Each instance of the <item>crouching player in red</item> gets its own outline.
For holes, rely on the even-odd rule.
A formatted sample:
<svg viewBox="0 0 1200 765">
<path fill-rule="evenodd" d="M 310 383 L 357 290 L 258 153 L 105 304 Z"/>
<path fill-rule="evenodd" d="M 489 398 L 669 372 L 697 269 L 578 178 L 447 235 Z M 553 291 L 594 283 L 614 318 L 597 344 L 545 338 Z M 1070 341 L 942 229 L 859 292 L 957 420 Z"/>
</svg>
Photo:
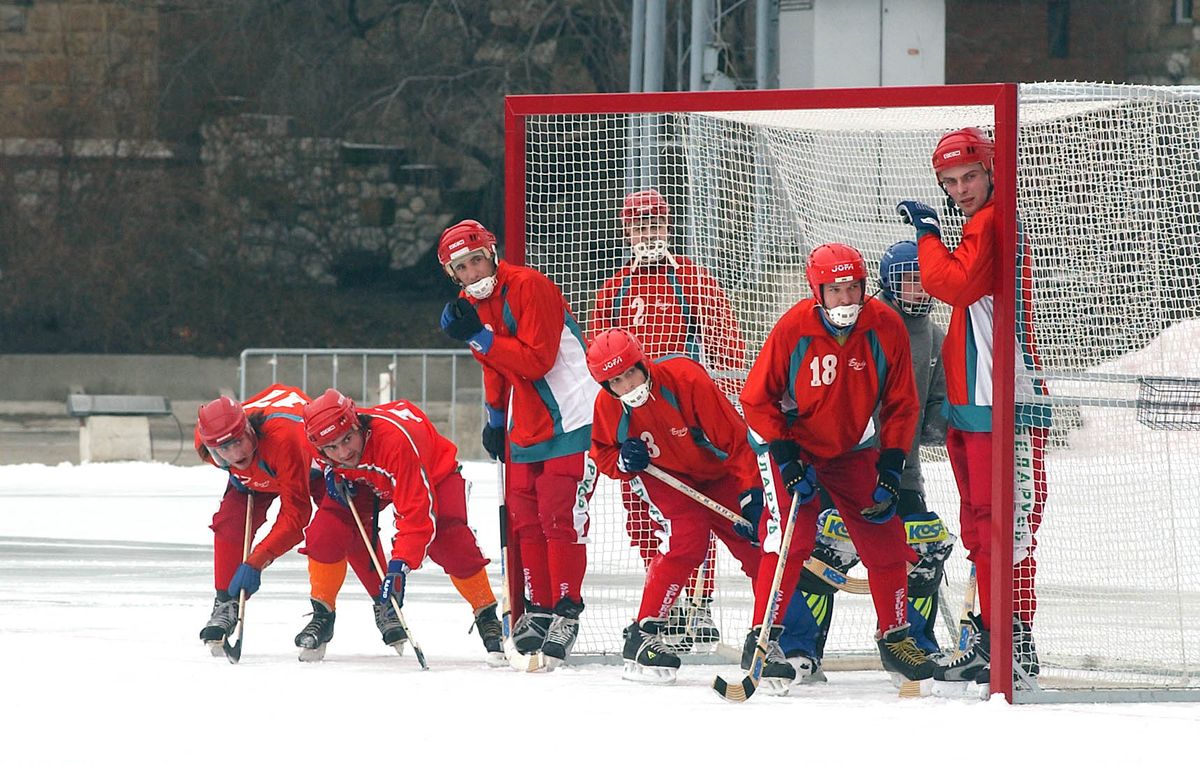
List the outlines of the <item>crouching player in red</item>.
<svg viewBox="0 0 1200 765">
<path fill-rule="evenodd" d="M 390 596 L 403 608 L 407 573 L 420 567 L 427 556 L 446 570 L 457 590 L 471 606 L 489 665 L 506 665 L 495 598 L 485 570 L 487 563 L 467 522 L 466 489 L 455 445 L 439 433 L 422 411 L 407 401 L 397 401 L 371 408 L 356 408 L 353 401 L 331 388 L 303 408 L 307 436 L 325 463 L 326 496 L 306 533 L 304 551 L 310 558 L 314 620 L 296 639 L 300 647 L 322 653 L 333 632 L 335 599 L 349 563 L 375 600 L 375 618 L 385 643 L 401 651 L 407 637 L 397 618 Z M 352 504 L 372 536 L 379 562 L 385 560 L 378 537 L 377 514 L 390 503 L 393 507 L 395 530 L 385 576 L 381 582 L 350 511 Z"/>
<path fill-rule="evenodd" d="M 895 511 L 906 454 L 912 443 L 919 409 L 906 330 L 896 312 L 876 301 L 865 300 L 866 267 L 859 250 L 844 244 L 825 244 L 814 249 L 807 263 L 807 277 L 814 298 L 803 300 L 784 314 L 770 333 L 741 393 L 744 415 L 753 433 L 768 445 L 774 468 L 769 474 L 774 486 L 767 493 L 770 516 L 756 588 L 754 623 L 760 627 L 767 618 L 784 517 L 776 498 L 790 494 L 799 507 L 782 583 L 784 603 L 795 588 L 804 562 L 813 550 L 817 516 L 821 509 L 816 487 L 823 486 L 835 504 L 867 570 L 877 618 L 877 642 L 884 668 L 913 681 L 931 677 L 935 666 L 908 633 L 906 565 L 917 560 Z M 774 645 L 762 676 L 765 683 L 777 668 L 779 680 L 793 681 L 796 672 Z M 775 614 L 769 633 L 777 642 L 782 614 Z M 879 433 L 871 420 L 879 409 Z M 747 649 L 753 655 L 753 638 L 747 638 Z"/>
<path fill-rule="evenodd" d="M 311 490 L 323 494 L 319 472 L 310 488 L 311 453 L 303 429 L 301 408 L 309 399 L 301 390 L 276 383 L 240 404 L 225 395 L 199 407 L 194 442 L 199 458 L 227 471 L 229 475 L 225 491 L 210 528 L 214 531 L 214 575 L 216 594 L 212 615 L 199 635 L 217 657 L 223 654 L 221 644 L 237 623 L 238 599 L 243 589 L 248 598 L 259 589 L 262 571 L 276 559 L 300 543 L 312 513 Z M 243 560 L 244 548 L 266 521 L 267 509 L 278 496 L 281 505 L 270 531 Z M 250 515 L 250 540 L 245 539 L 248 503 Z"/>
<path fill-rule="evenodd" d="M 658 553 L 650 563 L 636 620 L 625 630 L 624 679 L 660 683 L 672 683 L 681 660 L 662 641 L 671 609 L 693 571 L 706 557 L 711 532 L 723 541 L 751 579 L 758 569 L 757 524 L 763 508 L 762 486 L 744 422 L 701 365 L 683 356 L 668 356 L 648 364 L 639 341 L 623 329 L 605 331 L 593 340 L 586 357 L 592 377 L 606 389 L 596 395 L 591 451 L 601 473 L 628 482 L 647 507 L 658 527 Z M 727 507 L 739 507 L 750 526 L 736 525 L 645 471 L 651 464 Z"/>
</svg>

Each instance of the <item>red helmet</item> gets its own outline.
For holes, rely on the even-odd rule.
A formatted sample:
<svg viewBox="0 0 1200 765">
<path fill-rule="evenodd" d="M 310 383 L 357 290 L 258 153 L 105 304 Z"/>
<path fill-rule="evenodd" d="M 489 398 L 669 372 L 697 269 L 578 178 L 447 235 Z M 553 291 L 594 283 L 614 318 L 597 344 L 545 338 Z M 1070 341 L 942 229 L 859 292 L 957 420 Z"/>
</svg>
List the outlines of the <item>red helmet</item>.
<svg viewBox="0 0 1200 765">
<path fill-rule="evenodd" d="M 443 232 L 438 245 L 438 258 L 447 273 L 454 277 L 451 267 L 451 261 L 474 250 L 488 248 L 494 257 L 497 238 L 478 221 L 466 219 L 449 227 Z"/>
<path fill-rule="evenodd" d="M 221 397 L 203 405 L 199 408 L 197 416 L 197 431 L 201 441 L 207 447 L 214 448 L 244 435 L 249 429 L 248 419 L 242 406 L 228 396 Z"/>
<path fill-rule="evenodd" d="M 865 288 L 866 270 L 863 256 L 858 250 L 851 246 L 839 243 L 831 243 L 818 246 L 810 254 L 806 270 L 806 275 L 813 294 L 819 304 L 824 305 L 821 289 L 822 285 L 862 280 Z"/>
<path fill-rule="evenodd" d="M 670 209 L 666 201 L 656 189 L 646 189 L 629 194 L 625 199 L 620 214 L 623 225 L 628 227 L 635 220 L 642 218 L 653 217 L 669 218 Z"/>
<path fill-rule="evenodd" d="M 638 364 L 645 364 L 645 356 L 641 343 L 630 333 L 622 329 L 612 329 L 602 333 L 593 340 L 587 351 L 587 364 L 592 377 L 599 383 L 603 384 L 612 378 L 618 376 Z"/>
<path fill-rule="evenodd" d="M 310 442 L 319 447 L 332 442 L 340 438 L 358 423 L 354 401 L 334 389 L 327 389 L 324 393 L 303 406 L 303 415 L 306 434 Z"/>
<path fill-rule="evenodd" d="M 977 128 L 965 128 L 945 134 L 939 141 L 932 156 L 932 163 L 936 175 L 952 167 L 977 163 L 981 163 L 987 172 L 993 171 L 995 146 L 994 141 L 983 131 Z"/>
</svg>

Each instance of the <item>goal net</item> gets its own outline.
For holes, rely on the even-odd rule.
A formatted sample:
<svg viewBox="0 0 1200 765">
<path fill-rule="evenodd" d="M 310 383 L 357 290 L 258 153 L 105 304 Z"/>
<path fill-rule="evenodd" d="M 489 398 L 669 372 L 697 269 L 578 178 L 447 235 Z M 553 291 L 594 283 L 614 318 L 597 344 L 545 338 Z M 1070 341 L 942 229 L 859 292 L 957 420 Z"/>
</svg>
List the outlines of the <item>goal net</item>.
<svg viewBox="0 0 1200 765">
<path fill-rule="evenodd" d="M 1017 289 L 997 291 L 997 321 L 1031 310 L 1041 368 L 1033 381 L 1050 392 L 1035 401 L 1027 395 L 1030 359 L 996 356 L 998 430 L 993 447 L 1012 463 L 994 489 L 994 504 L 1012 499 L 1015 514 L 993 513 L 1018 540 L 1007 585 L 992 613 L 994 647 L 1022 649 L 997 627 L 1016 615 L 1031 624 L 1041 672 L 1010 685 L 995 677 L 992 687 L 1019 701 L 1115 698 L 1200 698 L 1200 517 L 1195 496 L 1200 439 L 1200 96 L 1200 90 L 1071 83 L 1012 86 L 963 86 L 894 89 L 508 98 L 506 259 L 539 268 L 562 288 L 586 334 L 601 328 L 614 309 L 597 295 L 637 294 L 638 305 L 623 305 L 624 319 L 654 353 L 685 352 L 703 362 L 735 402 L 738 388 L 775 320 L 808 293 L 803 261 L 813 246 L 845 241 L 864 253 L 873 282 L 886 247 L 914 235 L 893 210 L 900 199 L 919 199 L 939 209 L 948 246 L 953 247 L 963 222 L 936 184 L 929 157 L 941 134 L 974 125 L 998 136 L 998 180 L 1016 175 L 1021 261 L 1006 264 Z M 619 485 L 604 478 L 595 496 L 579 653 L 620 656 L 623 628 L 635 616 L 644 576 L 642 548 L 653 533 L 648 518 L 631 520 Z M 632 254 L 618 215 L 628 192 L 657 188 L 670 208 L 670 252 L 704 268 L 719 288 L 701 288 L 695 267 L 673 267 L 671 278 L 628 271 Z M 722 636 L 717 656 L 736 661 L 750 623 L 751 586 L 724 548 L 717 545 L 711 606 Z M 870 598 L 839 593 L 826 648 L 826 668 L 878 666 Z M 927 502 L 957 535 L 959 498 L 944 447 L 922 448 Z M 960 544 L 946 565 L 938 639 L 952 648 L 970 565 Z M 1051 425 L 1029 431 L 1012 412 L 1031 403 L 1048 404 Z M 694 314 L 679 316 L 675 293 L 693 289 Z M 1016 230 L 1011 202 L 998 192 L 998 213 Z M 1018 542 L 1040 519 L 1034 552 Z M 934 319 L 944 324 L 950 309 L 940 305 Z M 662 301 L 646 290 L 659 278 Z M 666 347 L 683 333 L 687 347 Z"/>
</svg>

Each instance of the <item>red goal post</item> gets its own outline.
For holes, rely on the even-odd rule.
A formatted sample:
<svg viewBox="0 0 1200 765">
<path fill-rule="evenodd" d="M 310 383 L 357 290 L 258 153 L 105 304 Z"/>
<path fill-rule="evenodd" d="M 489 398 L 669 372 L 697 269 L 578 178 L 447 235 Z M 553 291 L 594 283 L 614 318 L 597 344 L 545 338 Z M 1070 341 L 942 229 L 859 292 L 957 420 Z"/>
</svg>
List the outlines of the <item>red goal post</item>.
<svg viewBox="0 0 1200 765">
<path fill-rule="evenodd" d="M 1021 195 L 1022 240 L 1048 241 L 1054 267 L 1018 275 L 1018 258 L 1000 258 L 994 273 L 993 453 L 1014 456 L 992 463 L 993 549 L 991 624 L 1006 625 L 1033 603 L 1014 603 L 1014 506 L 1020 507 L 1017 447 L 1018 319 L 1026 291 L 1045 302 L 1036 319 L 1051 325 L 1051 363 L 1089 384 L 1099 379 L 1096 365 L 1115 361 L 1157 335 L 1151 327 L 1098 351 L 1077 348 L 1091 317 L 1071 312 L 1070 280 L 1085 275 L 1070 238 L 1094 247 L 1116 239 L 1121 221 L 1107 219 L 1103 200 L 1080 199 L 1084 211 L 1047 209 L 1060 202 L 1048 164 L 1092 163 L 1084 180 L 1074 178 L 1082 196 L 1105 186 L 1104 173 L 1132 150 L 1109 135 L 1116 128 L 1129 131 L 1128 147 L 1147 142 L 1136 115 L 1156 113 L 1156 104 L 1181 100 L 1161 89 L 1113 86 L 990 84 L 866 89 L 509 96 L 505 100 L 505 260 L 535 266 L 559 283 L 586 335 L 599 285 L 619 267 L 627 251 L 616 219 L 624 194 L 645 187 L 659 187 L 672 205 L 672 245 L 710 269 L 730 297 L 747 350 L 741 366 L 728 365 L 717 375 L 739 380 L 776 317 L 807 292 L 801 263 L 809 248 L 827 241 L 846 241 L 864 252 L 872 275 L 886 246 L 913 233 L 894 216 L 895 201 L 916 198 L 941 209 L 943 204 L 929 161 L 938 136 L 963 126 L 982 126 L 996 137 L 996 215 L 1002 252 L 1019 252 L 1017 194 Z M 1048 614 L 1042 683 L 1013 688 L 1013 634 L 1004 628 L 992 631 L 992 689 L 1012 701 L 1200 698 L 1200 683 L 1188 666 L 1199 658 L 1195 648 L 1161 651 L 1136 659 L 1100 656 L 1088 640 L 1089 606 L 1066 604 Z M 640 570 L 629 550 L 620 498 L 611 488 L 596 499 L 579 652 L 603 656 L 620 655 L 620 629 L 636 612 Z M 748 620 L 748 585 L 724 553 L 718 555 L 714 608 L 719 611 L 725 659 L 737 656 Z M 830 666 L 843 656 L 872 662 L 871 619 L 863 605 L 842 594 L 825 655 Z M 942 450 L 928 450 L 927 492 L 947 524 L 957 533 L 957 493 Z M 1133 405 L 1130 400 L 1065 389 L 1049 399 L 1086 425 L 1089 416 Z M 1039 547 L 1046 567 L 1081 568 L 1088 552 L 1060 542 L 1070 537 L 1054 523 L 1050 542 Z M 956 610 L 967 575 L 960 549 L 947 567 L 948 605 Z M 1167 363 L 1146 370 L 1185 380 L 1175 400 L 1193 395 L 1195 374 Z M 1090 583 L 1066 576 L 1047 590 L 1077 602 Z M 1200 314 L 1200 298 L 1186 291 L 1168 325 Z M 1185 642 L 1196 630 L 1155 626 L 1156 641 Z M 1181 610 L 1191 614 L 1191 580 L 1153 595 L 1189 601 Z M 947 243 L 953 248 L 962 219 L 943 214 Z M 1057 496 L 1051 478 L 1052 513 L 1070 514 L 1069 497 Z M 1193 403 L 1177 401 L 1161 415 L 1191 417 Z M 1160 170 L 1156 152 L 1147 150 L 1147 178 Z M 1173 545 L 1200 541 L 1190 530 L 1171 539 Z M 1119 243 L 1112 256 L 1117 264 L 1135 248 Z M 1103 471 L 1123 469 L 1117 456 L 1106 455 Z M 1102 602 L 1118 583 L 1096 582 Z M 1090 504 L 1112 501 L 1099 495 L 1079 497 Z M 1116 324 L 1120 312 L 1114 307 L 1102 320 Z M 1153 184 L 1140 177 L 1126 179 L 1140 188 Z"/>
</svg>

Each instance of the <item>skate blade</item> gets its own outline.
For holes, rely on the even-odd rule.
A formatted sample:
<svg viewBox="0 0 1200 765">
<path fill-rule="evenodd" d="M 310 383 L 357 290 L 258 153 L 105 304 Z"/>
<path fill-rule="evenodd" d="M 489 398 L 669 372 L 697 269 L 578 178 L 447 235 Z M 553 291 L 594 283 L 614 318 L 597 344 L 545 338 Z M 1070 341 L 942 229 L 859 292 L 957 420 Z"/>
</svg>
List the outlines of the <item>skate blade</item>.
<svg viewBox="0 0 1200 765">
<path fill-rule="evenodd" d="M 791 680 L 780 678 L 770 678 L 764 677 L 760 679 L 759 690 L 766 695 L 775 696 L 787 696 L 790 691 Z"/>
<path fill-rule="evenodd" d="M 967 699 L 986 698 L 987 695 L 980 697 L 980 685 L 972 681 L 943 681 L 931 680 L 930 695 L 941 698 L 960 699 Z"/>
<path fill-rule="evenodd" d="M 399 656 L 404 656 L 404 650 L 407 643 L 406 639 L 400 640 L 393 643 L 385 644 L 394 649 Z"/>
<path fill-rule="evenodd" d="M 485 657 L 486 665 L 492 668 L 502 668 L 510 665 L 508 657 L 502 652 L 488 652 Z"/>
<path fill-rule="evenodd" d="M 209 650 L 212 656 L 219 658 L 224 656 L 223 640 L 217 640 L 213 641 L 205 641 L 205 645 Z"/>
<path fill-rule="evenodd" d="M 301 648 L 298 657 L 299 661 L 309 663 L 321 662 L 325 656 L 327 644 L 323 644 L 316 648 Z"/>
<path fill-rule="evenodd" d="M 542 654 L 544 662 L 544 671 L 548 672 L 552 672 L 559 667 L 565 665 L 565 658 L 560 658 L 549 656 Z"/>
<path fill-rule="evenodd" d="M 514 651 L 508 658 L 509 667 L 517 671 L 530 673 L 542 671 L 546 669 L 546 660 L 544 656 L 541 652 L 536 652 L 532 654 L 522 654 Z"/>
<path fill-rule="evenodd" d="M 664 685 L 675 684 L 677 669 L 668 667 L 646 667 L 632 660 L 624 660 L 624 667 L 621 679 L 642 683 Z"/>
<path fill-rule="evenodd" d="M 931 695 L 932 691 L 932 686 L 935 681 L 931 679 L 921 680 L 910 680 L 906 679 L 901 682 L 898 694 L 900 698 L 918 698 Z"/>
</svg>

